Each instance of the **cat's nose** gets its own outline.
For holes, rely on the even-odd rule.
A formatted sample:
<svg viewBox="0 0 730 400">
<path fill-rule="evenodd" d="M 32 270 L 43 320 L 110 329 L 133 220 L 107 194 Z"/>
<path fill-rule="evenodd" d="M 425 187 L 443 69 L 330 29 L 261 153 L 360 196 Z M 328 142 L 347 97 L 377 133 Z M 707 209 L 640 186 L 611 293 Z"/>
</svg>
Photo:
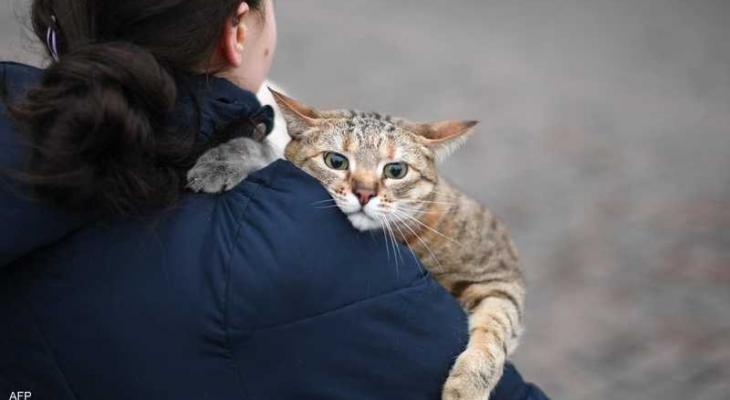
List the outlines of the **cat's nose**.
<svg viewBox="0 0 730 400">
<path fill-rule="evenodd" d="M 353 192 L 358 199 L 362 207 L 366 205 L 375 197 L 376 197 L 376 194 L 374 190 L 366 189 L 361 189 L 357 188 L 359 189 L 354 189 Z"/>
</svg>

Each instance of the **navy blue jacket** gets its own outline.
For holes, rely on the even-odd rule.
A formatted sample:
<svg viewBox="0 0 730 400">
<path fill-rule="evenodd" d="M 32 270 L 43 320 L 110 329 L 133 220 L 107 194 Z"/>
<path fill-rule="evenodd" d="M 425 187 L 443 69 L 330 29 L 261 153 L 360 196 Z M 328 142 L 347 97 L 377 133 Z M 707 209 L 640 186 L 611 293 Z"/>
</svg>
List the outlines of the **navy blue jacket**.
<svg viewBox="0 0 730 400">
<path fill-rule="evenodd" d="M 48 208 L 27 199 L 22 189 L 5 178 L 0 188 L 0 399 L 18 391 L 32 392 L 32 399 L 172 399 L 176 400 L 277 399 L 437 399 L 452 362 L 466 344 L 466 322 L 459 305 L 403 250 L 397 266 L 381 235 L 357 233 L 338 210 L 317 208 L 317 202 L 329 197 L 316 181 L 286 161 L 278 161 L 223 195 L 187 195 L 175 209 L 138 218 L 97 220 Z M 201 134 L 207 135 L 231 119 L 260 109 L 255 98 L 224 80 L 213 79 L 197 92 L 201 113 Z M 21 168 L 22 142 L 2 110 L 0 118 L 0 168 Z M 40 70 L 5 62 L 0 69 L 11 98 L 18 98 L 39 79 Z M 524 382 L 511 365 L 492 399 L 544 399 L 540 390 Z"/>
</svg>

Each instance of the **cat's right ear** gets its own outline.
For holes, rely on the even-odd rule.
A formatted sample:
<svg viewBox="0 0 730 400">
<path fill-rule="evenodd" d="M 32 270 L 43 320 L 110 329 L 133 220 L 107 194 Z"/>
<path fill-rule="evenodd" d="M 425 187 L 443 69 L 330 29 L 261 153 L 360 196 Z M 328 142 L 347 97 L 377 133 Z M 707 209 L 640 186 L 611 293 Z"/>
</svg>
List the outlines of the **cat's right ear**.
<svg viewBox="0 0 730 400">
<path fill-rule="evenodd" d="M 478 123 L 478 121 L 442 121 L 433 123 L 417 124 L 409 123 L 405 125 L 410 131 L 418 136 L 424 144 L 433 150 L 436 156 L 437 160 L 442 160 L 464 143 L 471 132 Z"/>
<path fill-rule="evenodd" d="M 269 89 L 280 109 L 287 124 L 287 129 L 290 136 L 294 139 L 299 137 L 308 130 L 316 126 L 321 116 L 318 111 L 278 92 L 270 88 Z"/>
</svg>

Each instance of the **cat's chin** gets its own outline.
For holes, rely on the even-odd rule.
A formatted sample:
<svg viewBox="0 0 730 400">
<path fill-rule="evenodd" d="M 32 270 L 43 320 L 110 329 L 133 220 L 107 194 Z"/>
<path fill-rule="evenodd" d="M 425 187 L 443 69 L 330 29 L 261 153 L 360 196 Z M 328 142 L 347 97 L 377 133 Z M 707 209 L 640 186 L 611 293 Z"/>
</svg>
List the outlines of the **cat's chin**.
<svg viewBox="0 0 730 400">
<path fill-rule="evenodd" d="M 363 212 L 358 212 L 347 215 L 353 227 L 361 231 L 367 231 L 379 229 L 381 228 L 381 224 L 377 221 L 368 216 Z"/>
</svg>

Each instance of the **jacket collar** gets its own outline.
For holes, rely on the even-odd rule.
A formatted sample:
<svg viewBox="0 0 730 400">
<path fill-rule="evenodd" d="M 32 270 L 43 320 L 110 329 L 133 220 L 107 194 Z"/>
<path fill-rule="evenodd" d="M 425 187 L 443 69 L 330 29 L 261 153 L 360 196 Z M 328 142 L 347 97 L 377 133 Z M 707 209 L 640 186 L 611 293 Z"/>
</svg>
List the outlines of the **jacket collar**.
<svg viewBox="0 0 730 400">
<path fill-rule="evenodd" d="M 180 85 L 182 110 L 187 117 L 188 122 L 195 123 L 196 118 L 200 134 L 199 139 L 204 142 L 210 141 L 216 132 L 220 132 L 233 123 L 245 118 L 253 121 L 255 125 L 262 124 L 266 127 L 266 134 L 270 133 L 273 128 L 274 114 L 272 107 L 268 106 L 262 106 L 255 94 L 239 87 L 226 79 L 208 75 L 197 75 L 189 78 Z"/>
</svg>

